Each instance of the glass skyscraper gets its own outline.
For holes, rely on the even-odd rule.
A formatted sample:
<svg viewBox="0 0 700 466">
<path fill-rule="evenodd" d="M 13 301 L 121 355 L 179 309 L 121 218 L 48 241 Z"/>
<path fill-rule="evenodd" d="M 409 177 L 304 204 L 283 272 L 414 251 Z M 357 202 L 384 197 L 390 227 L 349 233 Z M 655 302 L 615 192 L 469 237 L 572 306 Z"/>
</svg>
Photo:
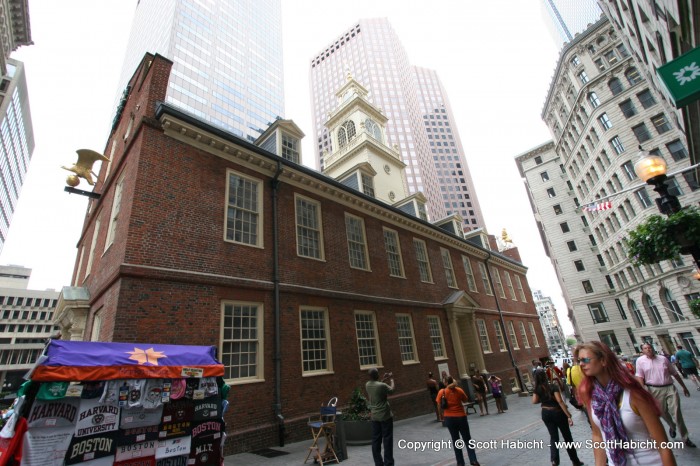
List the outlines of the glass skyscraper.
<svg viewBox="0 0 700 466">
<path fill-rule="evenodd" d="M 29 104 L 26 79 L 22 62 L 11 59 L 5 61 L 6 73 L 1 77 L 0 84 L 0 251 L 4 245 L 8 232 L 11 220 L 24 182 L 35 145 Z"/>
<path fill-rule="evenodd" d="M 412 66 L 401 42 L 386 18 L 362 19 L 311 60 L 310 69 L 312 109 L 318 169 L 324 170 L 324 155 L 331 152 L 331 136 L 324 124 L 337 103 L 335 93 L 344 83 L 348 72 L 369 91 L 369 99 L 378 106 L 389 120 L 386 127 L 389 146 L 396 145 L 406 165 L 406 177 L 410 193 L 423 192 L 428 200 L 428 212 L 433 222 L 458 212 L 463 218 L 465 230 L 482 227 L 484 223 L 446 93 L 434 71 Z"/>
<path fill-rule="evenodd" d="M 120 80 L 119 97 L 146 52 L 156 53 L 174 61 L 166 98 L 167 102 L 208 122 L 249 140 L 254 140 L 278 117 L 284 117 L 284 95 L 281 8 L 280 0 L 140 0 L 137 6 Z"/>
<path fill-rule="evenodd" d="M 548 26 L 555 42 L 560 47 L 565 43 L 570 42 L 575 36 L 588 28 L 588 26 L 593 24 L 602 16 L 602 11 L 599 6 L 597 0 L 541 0 Z"/>
</svg>

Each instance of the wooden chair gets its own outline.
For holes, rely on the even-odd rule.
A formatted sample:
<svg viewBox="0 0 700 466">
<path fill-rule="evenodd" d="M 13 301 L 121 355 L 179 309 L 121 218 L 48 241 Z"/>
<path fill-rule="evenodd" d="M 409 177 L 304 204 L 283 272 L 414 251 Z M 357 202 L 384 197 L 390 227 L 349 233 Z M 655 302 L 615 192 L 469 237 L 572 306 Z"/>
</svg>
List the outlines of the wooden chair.
<svg viewBox="0 0 700 466">
<path fill-rule="evenodd" d="M 310 417 L 307 424 L 311 430 L 313 440 L 306 457 L 304 463 L 308 461 L 310 457 L 314 457 L 314 462 L 318 462 L 322 466 L 325 462 L 334 461 L 339 464 L 339 460 L 336 454 L 334 446 L 336 425 L 335 419 L 337 410 L 336 406 L 337 402 L 337 397 L 332 397 L 326 406 L 321 406 L 319 418 L 312 420 Z M 322 439 L 325 441 L 323 447 L 318 443 Z"/>
</svg>

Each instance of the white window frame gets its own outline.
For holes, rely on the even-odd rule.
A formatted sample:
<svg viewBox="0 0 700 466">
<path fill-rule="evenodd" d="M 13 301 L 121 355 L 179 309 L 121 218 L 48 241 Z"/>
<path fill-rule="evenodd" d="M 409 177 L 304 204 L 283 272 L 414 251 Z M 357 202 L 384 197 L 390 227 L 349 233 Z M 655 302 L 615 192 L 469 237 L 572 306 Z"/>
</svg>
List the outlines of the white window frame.
<svg viewBox="0 0 700 466">
<path fill-rule="evenodd" d="M 447 359 L 446 354 L 443 334 L 440 319 L 438 316 L 427 316 L 428 326 L 434 358 L 436 360 L 440 360 Z"/>
<path fill-rule="evenodd" d="M 99 214 L 95 222 L 91 243 L 90 250 L 88 257 L 88 261 L 86 266 L 85 279 L 90 275 L 95 253 L 96 246 L 100 228 L 101 224 L 101 220 Z"/>
<path fill-rule="evenodd" d="M 500 352 L 504 352 L 507 351 L 507 346 L 506 348 L 505 340 L 500 323 L 498 320 L 494 320 L 493 322 L 495 330 L 497 340 L 499 347 Z"/>
<path fill-rule="evenodd" d="M 431 270 L 430 266 L 429 257 L 427 251 L 427 247 L 425 241 L 415 238 L 413 240 L 416 257 L 417 262 L 421 281 L 425 283 L 433 283 L 433 279 Z"/>
<path fill-rule="evenodd" d="M 94 313 L 93 318 L 91 330 L 90 341 L 94 342 L 95 341 L 99 341 L 99 335 L 102 326 L 102 322 L 103 306 Z"/>
<path fill-rule="evenodd" d="M 248 176 L 233 170 L 227 170 L 224 221 L 224 241 L 228 242 L 252 247 L 263 248 L 264 215 L 263 214 L 263 184 L 262 180 Z M 256 189 L 255 198 L 256 206 L 241 207 L 230 203 L 232 186 L 231 185 L 232 177 L 239 178 L 244 181 L 252 184 Z M 251 233 L 255 235 L 255 242 L 236 240 L 236 235 L 235 226 L 237 221 L 235 218 L 229 219 L 229 209 L 238 210 L 250 214 L 255 220 L 255 231 Z M 229 238 L 229 229 L 233 231 L 233 236 Z M 229 223 L 233 226 L 229 228 Z M 250 201 L 245 201 L 250 204 Z"/>
<path fill-rule="evenodd" d="M 300 344 L 301 358 L 301 367 L 303 376 L 326 374 L 333 373 L 331 342 L 331 338 L 329 328 L 328 309 L 319 307 L 301 307 L 299 311 Z M 325 365 L 325 368 L 307 368 L 307 362 L 309 366 L 313 364 Z M 305 327 L 306 323 L 311 323 L 312 320 L 318 327 Z M 323 356 L 313 360 L 309 357 L 314 354 Z M 316 332 L 316 335 L 310 335 L 309 332 Z M 307 316 L 305 320 L 305 313 Z"/>
<path fill-rule="evenodd" d="M 419 361 L 415 339 L 415 334 L 413 329 L 412 318 L 410 314 L 398 313 L 396 315 L 395 313 L 398 342 L 402 364 L 409 364 L 418 363 Z"/>
<path fill-rule="evenodd" d="M 104 251 L 106 251 L 113 243 L 116 235 L 116 231 L 118 224 L 123 188 L 125 177 L 123 174 L 115 185 L 114 196 L 110 216 L 110 220 L 106 237 Z"/>
<path fill-rule="evenodd" d="M 366 233 L 364 219 L 350 214 L 346 212 L 345 215 L 346 236 L 348 251 L 349 264 L 351 268 L 368 271 L 370 271 L 369 254 L 368 256 Z"/>
<path fill-rule="evenodd" d="M 264 304 L 258 302 L 236 301 L 222 301 L 221 308 L 221 327 L 219 345 L 219 357 L 224 365 L 226 382 L 232 384 L 240 384 L 258 382 L 264 381 Z M 247 343 L 252 345 L 255 350 L 254 364 L 255 370 L 255 375 L 242 377 L 232 377 L 231 371 L 234 366 L 231 364 L 227 364 L 227 358 L 237 353 L 233 351 L 229 352 L 224 352 L 224 347 L 227 343 L 231 343 L 233 347 L 237 344 Z M 256 334 L 255 338 L 243 338 L 243 327 L 241 327 L 240 338 L 233 338 L 233 334 L 235 330 L 233 326 L 227 328 L 227 306 L 230 306 L 232 313 L 238 308 L 241 312 L 245 307 L 247 311 L 255 310 L 255 326 L 249 326 L 245 328 L 248 330 L 255 329 Z M 240 321 L 249 320 L 251 316 L 241 316 Z M 226 333 L 229 328 L 231 329 L 231 337 L 226 339 Z M 232 315 L 230 319 L 233 322 L 236 318 Z M 238 354 L 244 354 L 242 351 Z"/>
<path fill-rule="evenodd" d="M 448 287 L 451 288 L 457 288 L 457 283 L 451 259 L 451 255 L 449 250 L 445 248 L 440 248 L 443 266 L 444 269 Z"/>
<path fill-rule="evenodd" d="M 320 202 L 295 193 L 295 215 L 297 255 L 301 257 L 323 261 L 325 260 L 324 249 L 324 238 L 323 234 L 321 206 Z M 311 238 L 311 241 L 316 241 L 318 245 L 318 256 L 306 254 L 302 253 L 308 250 L 313 250 L 305 244 L 309 242 L 306 240 L 302 241 L 302 233 L 305 234 L 304 238 Z M 304 207 L 303 203 L 313 207 L 314 211 L 311 216 L 307 215 L 304 216 L 305 224 L 300 224 L 300 214 L 305 213 L 300 210 Z"/>
<path fill-rule="evenodd" d="M 538 348 L 540 347 L 538 338 L 535 329 L 534 325 L 532 322 L 528 322 L 529 327 L 532 338 L 533 339 L 534 347 Z"/>
<path fill-rule="evenodd" d="M 479 335 L 480 340 L 483 353 L 487 354 L 492 352 L 492 350 L 485 321 L 482 319 L 476 319 L 477 328 Z"/>
<path fill-rule="evenodd" d="M 513 349 L 516 350 L 520 349 L 519 345 L 512 320 L 507 322 L 509 335 L 511 338 L 513 346 Z"/>
<path fill-rule="evenodd" d="M 478 266 L 482 280 L 482 283 L 485 289 L 485 293 L 490 296 L 494 296 L 493 290 L 491 286 L 485 264 L 482 262 L 478 262 Z"/>
<path fill-rule="evenodd" d="M 465 272 L 467 278 L 467 282 L 469 291 L 473 292 L 478 293 L 478 291 L 473 271 L 469 257 L 463 255 L 462 260 Z"/>
<path fill-rule="evenodd" d="M 299 150 L 300 140 L 282 131 L 281 144 L 281 149 L 282 157 L 295 163 L 300 164 L 300 154 Z"/>
<path fill-rule="evenodd" d="M 508 271 L 504 271 L 504 275 L 507 288 L 508 288 L 509 294 L 511 296 L 511 300 L 516 301 L 517 301 L 517 299 L 510 274 Z"/>
<path fill-rule="evenodd" d="M 380 345 L 377 328 L 376 319 L 376 314 L 372 311 L 367 311 L 355 310 L 354 315 L 357 347 L 358 349 L 358 362 L 361 369 L 368 369 L 374 367 L 381 367 L 382 365 Z M 369 330 L 370 335 L 360 335 L 360 330 L 358 327 L 358 316 L 362 316 L 362 324 L 369 324 L 370 328 L 363 328 L 362 331 Z M 361 354 L 363 348 L 368 348 L 372 350 L 374 354 L 366 355 Z M 361 345 L 361 342 L 371 342 L 371 346 Z M 365 361 L 363 365 L 363 358 L 373 358 L 373 361 Z"/>
<path fill-rule="evenodd" d="M 520 296 L 520 300 L 523 302 L 527 302 L 527 300 L 522 283 L 522 282 L 519 275 L 515 274 L 516 287 Z"/>
<path fill-rule="evenodd" d="M 499 296 L 503 299 L 506 299 L 505 290 L 502 283 L 499 270 L 496 268 L 492 268 L 493 274 L 495 286 L 498 291 Z"/>
<path fill-rule="evenodd" d="M 520 320 L 519 325 L 520 331 L 523 342 L 523 345 L 525 349 L 529 349 L 530 347 L 529 340 L 526 331 L 524 323 Z"/>
<path fill-rule="evenodd" d="M 384 243 L 387 256 L 387 262 L 390 276 L 400 278 L 405 278 L 405 273 L 402 256 L 399 237 L 397 231 L 384 227 L 383 230 Z"/>
</svg>

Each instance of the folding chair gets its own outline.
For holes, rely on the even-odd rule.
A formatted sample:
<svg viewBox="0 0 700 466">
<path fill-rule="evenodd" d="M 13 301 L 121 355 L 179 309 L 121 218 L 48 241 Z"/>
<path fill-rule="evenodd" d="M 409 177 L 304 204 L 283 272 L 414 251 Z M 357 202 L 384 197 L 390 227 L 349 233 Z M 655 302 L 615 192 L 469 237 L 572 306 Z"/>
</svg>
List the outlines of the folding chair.
<svg viewBox="0 0 700 466">
<path fill-rule="evenodd" d="M 327 406 L 321 406 L 319 418 L 316 420 L 309 419 L 308 425 L 311 429 L 313 441 L 310 447 L 304 462 L 305 463 L 313 456 L 315 462 L 317 462 L 322 466 L 324 462 L 333 461 L 340 463 L 334 448 L 335 432 L 336 425 L 335 420 L 337 410 L 336 406 L 337 402 L 337 397 L 332 397 Z M 322 437 L 326 444 L 322 447 L 318 444 Z"/>
</svg>

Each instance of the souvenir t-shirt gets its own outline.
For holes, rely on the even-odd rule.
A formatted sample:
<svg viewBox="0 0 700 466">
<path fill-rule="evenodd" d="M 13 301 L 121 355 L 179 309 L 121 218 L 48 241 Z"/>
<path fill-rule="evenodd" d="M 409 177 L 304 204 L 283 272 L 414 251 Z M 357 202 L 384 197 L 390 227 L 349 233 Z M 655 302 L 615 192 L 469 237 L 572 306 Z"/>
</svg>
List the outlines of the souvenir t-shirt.
<svg viewBox="0 0 700 466">
<path fill-rule="evenodd" d="M 64 398 L 69 382 L 43 382 L 40 386 L 35 399 L 42 400 L 52 400 Z"/>
<path fill-rule="evenodd" d="M 159 437 L 160 427 L 157 423 L 156 425 L 120 429 L 117 439 L 117 445 L 131 445 L 150 440 L 157 440 Z"/>
<path fill-rule="evenodd" d="M 194 399 L 199 399 L 203 398 L 203 391 L 200 390 L 200 378 L 186 378 L 185 398 Z"/>
<path fill-rule="evenodd" d="M 117 462 L 114 463 L 114 466 L 156 466 L 156 461 L 154 456 L 150 457 L 136 458 L 135 459 Z"/>
<path fill-rule="evenodd" d="M 185 455 L 189 455 L 191 446 L 191 436 L 186 436 L 184 437 L 180 437 L 162 440 L 158 441 L 156 452 L 156 459 Z"/>
<path fill-rule="evenodd" d="M 194 413 L 193 420 L 198 421 L 213 420 L 221 417 L 220 409 L 220 405 L 218 397 L 212 397 L 199 400 L 194 400 Z"/>
<path fill-rule="evenodd" d="M 148 440 L 143 442 L 119 445 L 116 447 L 115 458 L 117 462 L 130 460 L 139 458 L 154 457 L 158 443 L 158 440 Z"/>
<path fill-rule="evenodd" d="M 18 416 L 14 429 L 14 435 L 10 438 L 0 437 L 0 464 L 10 464 L 10 458 L 13 458 L 18 465 L 21 460 L 22 456 L 23 436 L 27 429 L 27 423 L 25 418 Z"/>
<path fill-rule="evenodd" d="M 178 456 L 158 459 L 155 466 L 187 466 L 188 462 L 188 454 L 183 456 Z"/>
<path fill-rule="evenodd" d="M 206 398 L 218 395 L 218 387 L 217 382 L 215 377 L 204 377 L 200 379 L 199 389 L 203 391 L 205 399 Z"/>
<path fill-rule="evenodd" d="M 97 398 L 82 399 L 79 407 L 77 424 L 75 434 L 78 438 L 103 432 L 116 431 L 119 427 L 119 422 L 120 408 L 116 406 L 100 404 Z"/>
<path fill-rule="evenodd" d="M 36 428 L 27 430 L 24 436 L 23 443 L 23 450 L 22 465 L 27 466 L 63 466 L 65 456 L 73 436 L 74 429 L 73 425 L 68 427 L 44 428 Z"/>
<path fill-rule="evenodd" d="M 74 437 L 71 441 L 65 456 L 65 464 L 69 465 L 82 463 L 110 456 L 113 459 L 116 449 L 116 441 L 117 431 L 111 431 L 85 437 Z"/>
<path fill-rule="evenodd" d="M 186 389 L 186 383 L 185 379 L 173 379 L 171 382 L 171 389 L 170 398 L 174 400 L 180 399 L 185 395 Z"/>
<path fill-rule="evenodd" d="M 97 398 L 101 398 L 105 388 L 105 382 L 102 381 L 98 382 L 83 382 L 83 389 L 81 394 L 81 398 L 90 399 Z"/>
<path fill-rule="evenodd" d="M 200 466 L 219 465 L 221 460 L 222 444 L 224 429 L 224 423 L 219 421 L 206 421 L 194 426 L 192 430 L 192 444 L 189 459 L 189 466 Z"/>
<path fill-rule="evenodd" d="M 146 379 L 131 379 L 126 381 L 126 385 L 128 386 L 128 400 L 127 405 L 131 408 L 138 407 L 142 405 L 142 399 L 145 393 Z"/>
<path fill-rule="evenodd" d="M 163 412 L 163 405 L 162 405 L 154 409 L 147 409 L 143 406 L 134 408 L 121 408 L 121 415 L 120 428 L 124 429 L 131 428 L 157 425 L 160 424 Z"/>
<path fill-rule="evenodd" d="M 191 422 L 193 417 L 194 407 L 192 400 L 182 398 L 163 405 L 163 413 L 159 436 L 161 440 L 189 435 L 191 428 Z"/>
<path fill-rule="evenodd" d="M 44 427 L 74 427 L 77 419 L 77 414 L 81 400 L 78 398 L 61 398 L 63 399 L 49 401 L 35 400 L 33 404 L 27 420 L 29 428 Z"/>
<path fill-rule="evenodd" d="M 119 387 L 124 384 L 118 380 L 111 380 L 106 382 L 104 387 L 103 392 L 100 398 L 100 403 L 107 404 L 118 405 L 119 397 Z"/>
<path fill-rule="evenodd" d="M 162 405 L 162 401 L 164 389 L 163 379 L 148 379 L 145 384 L 144 395 L 142 398 L 142 406 L 147 409 L 151 409 L 156 408 Z"/>
</svg>

